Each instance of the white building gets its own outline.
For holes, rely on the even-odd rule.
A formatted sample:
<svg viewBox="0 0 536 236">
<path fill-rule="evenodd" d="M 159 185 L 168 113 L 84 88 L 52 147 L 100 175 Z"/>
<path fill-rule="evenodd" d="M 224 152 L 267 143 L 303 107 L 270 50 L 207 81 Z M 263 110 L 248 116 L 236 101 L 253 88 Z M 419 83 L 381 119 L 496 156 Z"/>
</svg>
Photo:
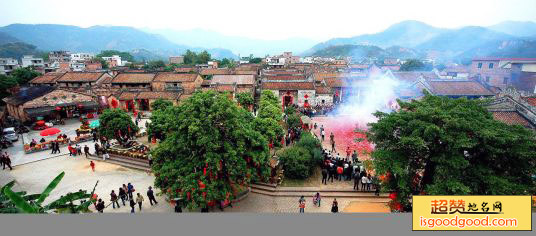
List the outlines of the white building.
<svg viewBox="0 0 536 236">
<path fill-rule="evenodd" d="M 37 58 L 32 55 L 24 55 L 22 59 L 21 58 L 22 63 L 22 67 L 31 67 L 29 66 L 38 67 L 44 67 L 44 60 L 41 58 Z"/>
<path fill-rule="evenodd" d="M 84 71 L 86 66 L 84 62 L 80 61 L 71 61 L 70 63 L 70 67 L 72 71 L 79 72 Z"/>
<path fill-rule="evenodd" d="M 7 75 L 11 73 L 11 71 L 19 67 L 19 64 L 17 60 L 12 58 L 0 58 L 0 74 Z"/>
<path fill-rule="evenodd" d="M 107 62 L 108 62 L 109 67 L 112 68 L 118 66 L 125 66 L 126 63 L 127 65 L 127 61 L 122 61 L 121 57 L 118 55 L 114 55 L 111 57 L 103 57 L 101 58 Z"/>
<path fill-rule="evenodd" d="M 88 53 L 75 53 L 70 55 L 71 59 L 71 61 L 85 61 L 90 60 L 94 58 L 94 54 Z"/>
</svg>

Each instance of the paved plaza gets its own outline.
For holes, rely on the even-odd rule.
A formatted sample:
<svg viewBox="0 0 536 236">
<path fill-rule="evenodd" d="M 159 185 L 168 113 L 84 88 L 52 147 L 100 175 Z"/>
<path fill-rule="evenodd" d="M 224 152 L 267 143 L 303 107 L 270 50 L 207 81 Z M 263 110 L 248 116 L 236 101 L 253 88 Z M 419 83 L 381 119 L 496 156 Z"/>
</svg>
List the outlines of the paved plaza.
<svg viewBox="0 0 536 236">
<path fill-rule="evenodd" d="M 97 181 L 100 181 L 95 192 L 105 201 L 108 206 L 103 212 L 108 213 L 130 213 L 129 205 L 113 210 L 110 204 L 110 193 L 112 189 L 117 192 L 119 187 L 123 184 L 132 183 L 136 190 L 135 194 L 139 192 L 144 196 L 145 201 L 141 212 L 160 213 L 173 212 L 173 206 L 166 201 L 164 196 L 155 195 L 159 205 L 150 206 L 146 193 L 149 186 L 153 186 L 154 178 L 151 173 L 127 168 L 98 160 L 93 160 L 96 164 L 96 171 L 92 172 L 88 160 L 83 155 L 74 157 L 68 155 L 67 147 L 63 147 L 59 155 L 50 155 L 50 150 L 24 155 L 21 138 L 15 145 L 7 150 L 11 157 L 14 167 L 13 171 L 5 170 L 0 171 L 0 185 L 4 185 L 12 180 L 16 180 L 15 190 L 24 190 L 30 193 L 40 193 L 50 181 L 62 171 L 66 172 L 65 176 L 58 186 L 51 194 L 45 203 L 57 198 L 64 194 L 82 189 L 91 191 Z M 224 212 L 290 213 L 298 213 L 298 198 L 286 197 L 274 197 L 255 193 L 251 193 L 243 201 L 234 204 L 232 208 L 226 208 Z M 338 198 L 339 212 L 388 212 L 388 208 L 383 203 L 367 202 L 358 198 Z M 333 198 L 323 198 L 320 208 L 312 204 L 312 196 L 306 196 L 306 212 L 330 213 Z M 337 181 L 322 186 L 320 177 L 311 182 L 317 187 L 331 189 L 351 189 L 354 181 Z M 66 121 L 65 125 L 55 126 L 71 137 L 75 136 L 75 130 L 81 125 L 78 120 L 71 119 Z M 40 140 L 39 131 L 32 131 L 24 135 L 24 142 L 28 143 L 31 139 Z M 91 154 L 95 152 L 92 140 L 79 145 L 89 145 Z M 142 132 L 148 119 L 143 119 L 139 124 Z M 222 212 L 218 209 L 214 209 L 216 213 Z M 140 212 L 136 205 L 136 213 Z M 159 193 L 158 188 L 154 193 Z M 92 205 L 91 210 L 95 211 Z"/>
</svg>

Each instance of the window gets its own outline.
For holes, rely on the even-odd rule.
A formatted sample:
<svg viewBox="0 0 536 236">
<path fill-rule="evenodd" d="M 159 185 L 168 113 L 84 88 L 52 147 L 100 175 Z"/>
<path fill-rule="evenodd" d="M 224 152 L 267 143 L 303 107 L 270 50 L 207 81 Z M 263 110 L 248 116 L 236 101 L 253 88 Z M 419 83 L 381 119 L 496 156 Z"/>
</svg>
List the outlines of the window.
<svg viewBox="0 0 536 236">
<path fill-rule="evenodd" d="M 489 69 L 493 69 L 494 64 L 492 63 L 490 63 L 488 67 Z"/>
<path fill-rule="evenodd" d="M 482 63 L 478 63 L 478 67 L 479 69 L 482 68 Z"/>
<path fill-rule="evenodd" d="M 508 77 L 504 77 L 503 80 L 503 84 L 508 84 L 509 78 Z"/>
<path fill-rule="evenodd" d="M 488 76 L 486 76 L 485 82 L 489 83 L 490 79 L 490 77 Z"/>
</svg>

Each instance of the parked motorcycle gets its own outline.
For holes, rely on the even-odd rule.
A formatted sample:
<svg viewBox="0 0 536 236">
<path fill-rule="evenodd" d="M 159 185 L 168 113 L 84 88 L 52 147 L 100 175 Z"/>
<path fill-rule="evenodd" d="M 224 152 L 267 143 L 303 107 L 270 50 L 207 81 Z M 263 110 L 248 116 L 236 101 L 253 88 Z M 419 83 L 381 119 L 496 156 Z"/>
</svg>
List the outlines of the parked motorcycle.
<svg viewBox="0 0 536 236">
<path fill-rule="evenodd" d="M 55 125 L 65 125 L 65 121 L 62 119 L 55 119 L 57 120 L 53 120 L 52 123 Z"/>
</svg>

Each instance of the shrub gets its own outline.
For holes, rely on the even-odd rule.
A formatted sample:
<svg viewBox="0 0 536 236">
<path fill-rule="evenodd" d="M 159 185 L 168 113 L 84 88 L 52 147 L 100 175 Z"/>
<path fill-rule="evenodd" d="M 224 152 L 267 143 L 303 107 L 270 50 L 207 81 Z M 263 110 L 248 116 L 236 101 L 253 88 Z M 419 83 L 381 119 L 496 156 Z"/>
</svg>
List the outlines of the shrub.
<svg viewBox="0 0 536 236">
<path fill-rule="evenodd" d="M 279 159 L 285 171 L 285 176 L 289 178 L 298 179 L 304 179 L 308 178 L 311 174 L 314 166 L 310 152 L 302 147 L 295 146 L 284 150 L 279 155 Z"/>
</svg>

